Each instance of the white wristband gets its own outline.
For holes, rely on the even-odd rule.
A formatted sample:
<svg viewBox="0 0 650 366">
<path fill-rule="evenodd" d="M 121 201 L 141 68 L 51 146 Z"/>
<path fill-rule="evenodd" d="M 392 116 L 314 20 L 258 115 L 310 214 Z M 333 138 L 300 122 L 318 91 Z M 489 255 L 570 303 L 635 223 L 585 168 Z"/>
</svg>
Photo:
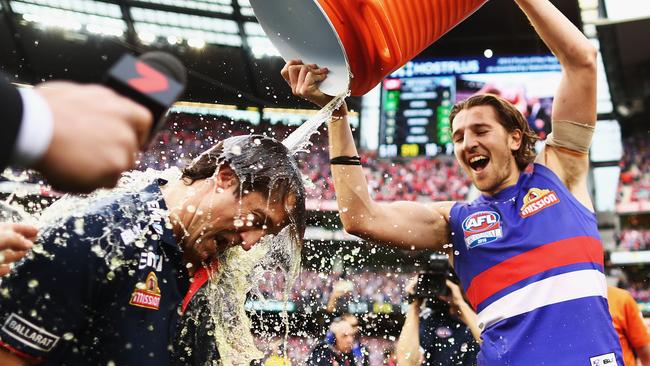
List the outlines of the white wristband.
<svg viewBox="0 0 650 366">
<path fill-rule="evenodd" d="M 21 124 L 16 143 L 13 158 L 13 163 L 23 166 L 31 166 L 40 160 L 47 150 L 50 144 L 53 134 L 53 118 L 51 110 L 45 99 L 32 89 L 24 88 L 20 88 L 19 91 L 21 95 L 23 104 L 23 112 Z"/>
</svg>

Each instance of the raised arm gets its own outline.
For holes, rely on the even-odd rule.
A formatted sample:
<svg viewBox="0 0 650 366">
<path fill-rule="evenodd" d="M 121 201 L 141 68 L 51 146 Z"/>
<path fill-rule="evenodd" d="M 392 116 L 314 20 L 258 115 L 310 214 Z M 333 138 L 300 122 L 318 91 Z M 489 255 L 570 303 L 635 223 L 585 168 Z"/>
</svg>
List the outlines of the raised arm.
<svg viewBox="0 0 650 366">
<path fill-rule="evenodd" d="M 368 191 L 368 184 L 362 167 L 351 165 L 332 165 L 331 167 L 341 220 L 347 232 L 365 239 L 403 248 L 422 249 L 443 249 L 444 244 L 450 242 L 449 215 L 453 202 L 443 202 L 428 204 L 404 201 L 389 203 L 378 203 L 373 200 Z M 310 101 L 321 107 L 332 99 L 318 90 L 317 83 L 325 79 L 327 75 L 327 70 L 318 68 L 314 65 L 304 65 L 298 61 L 289 61 L 282 71 L 282 75 L 292 88 L 293 93 Z M 352 133 L 347 118 L 347 108 L 345 104 L 335 112 L 329 126 L 330 158 L 358 156 Z"/>
<path fill-rule="evenodd" d="M 423 355 L 421 351 L 419 332 L 420 332 L 420 310 L 423 300 L 419 298 L 415 298 L 409 305 L 406 315 L 404 324 L 395 347 L 397 362 L 398 366 L 420 366 L 423 362 Z M 417 276 L 409 281 L 405 289 L 408 294 L 413 295 L 417 280 Z"/>
<path fill-rule="evenodd" d="M 547 147 L 537 160 L 544 164 L 556 173 L 578 199 L 588 208 L 592 208 L 587 189 L 586 181 L 588 170 L 588 150 L 596 121 L 596 99 L 597 51 L 588 39 L 557 9 L 547 0 L 515 0 L 527 16 L 541 38 L 562 64 L 562 78 L 554 99 L 552 116 L 553 124 L 552 138 L 547 143 Z"/>
</svg>

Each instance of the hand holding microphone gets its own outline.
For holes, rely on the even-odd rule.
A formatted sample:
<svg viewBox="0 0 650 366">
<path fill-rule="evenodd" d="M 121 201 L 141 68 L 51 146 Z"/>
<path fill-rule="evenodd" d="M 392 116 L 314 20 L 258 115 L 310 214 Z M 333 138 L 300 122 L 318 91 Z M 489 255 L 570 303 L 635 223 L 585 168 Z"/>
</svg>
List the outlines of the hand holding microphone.
<svg viewBox="0 0 650 366">
<path fill-rule="evenodd" d="M 51 184 L 57 189 L 69 192 L 89 192 L 99 187 L 114 187 L 123 171 L 133 168 L 136 154 L 163 122 L 161 118 L 182 93 L 186 84 L 185 67 L 171 55 L 160 52 L 151 52 L 138 59 L 127 54 L 109 70 L 104 85 L 81 85 L 69 82 L 48 82 L 37 85 L 33 90 L 44 99 L 50 109 L 53 122 L 52 138 L 43 156 L 33 167 L 42 172 Z"/>
</svg>

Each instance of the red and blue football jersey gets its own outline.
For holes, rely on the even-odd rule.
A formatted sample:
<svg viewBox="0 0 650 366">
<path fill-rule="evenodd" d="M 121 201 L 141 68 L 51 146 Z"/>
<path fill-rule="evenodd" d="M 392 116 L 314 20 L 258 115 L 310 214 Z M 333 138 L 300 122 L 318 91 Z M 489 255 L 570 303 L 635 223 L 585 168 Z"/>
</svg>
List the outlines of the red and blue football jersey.
<svg viewBox="0 0 650 366">
<path fill-rule="evenodd" d="M 482 196 L 470 203 L 456 203 L 451 211 L 450 218 L 455 253 L 454 262 L 456 271 L 479 318 L 483 341 L 478 358 L 478 365 L 623 366 L 619 342 L 608 310 L 607 291 L 603 263 L 603 252 L 595 216 L 576 199 L 553 172 L 543 165 L 535 164 L 533 173 L 522 173 L 516 185 L 507 188 L 493 196 Z"/>
</svg>

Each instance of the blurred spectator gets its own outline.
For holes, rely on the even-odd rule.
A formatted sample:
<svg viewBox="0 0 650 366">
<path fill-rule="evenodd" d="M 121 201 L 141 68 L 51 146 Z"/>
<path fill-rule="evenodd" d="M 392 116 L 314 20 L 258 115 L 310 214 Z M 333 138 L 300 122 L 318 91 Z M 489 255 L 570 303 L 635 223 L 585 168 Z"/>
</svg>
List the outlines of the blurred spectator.
<svg viewBox="0 0 650 366">
<path fill-rule="evenodd" d="M 464 299 L 460 288 L 449 280 L 445 280 L 449 291 L 449 295 L 439 295 L 431 299 L 414 298 L 407 313 L 405 322 L 396 347 L 396 356 L 400 366 L 418 366 L 422 365 L 433 366 L 466 365 L 476 365 L 479 349 L 480 333 L 477 316 Z M 413 278 L 406 289 L 408 293 L 413 294 L 417 278 Z"/>
<path fill-rule="evenodd" d="M 620 162 L 621 172 L 617 198 L 619 203 L 650 201 L 650 135 L 636 135 L 625 139 L 623 143 L 624 149 L 624 155 Z"/>
<path fill-rule="evenodd" d="M 329 330 L 331 337 L 320 343 L 312 350 L 307 361 L 307 366 L 359 366 L 356 362 L 353 352 L 355 337 L 354 329 L 349 322 L 341 318 L 336 318 L 331 324 Z"/>
<path fill-rule="evenodd" d="M 361 335 L 359 323 L 359 319 L 355 315 L 348 313 L 341 315 L 341 319 L 348 322 L 351 326 L 353 331 L 354 337 L 354 341 L 352 349 L 352 353 L 355 359 L 356 366 L 369 366 L 369 352 L 367 347 L 361 343 Z"/>
<path fill-rule="evenodd" d="M 285 353 L 285 348 L 282 340 L 279 339 L 271 342 L 271 353 L 265 361 L 263 365 L 266 366 L 290 366 L 292 365 Z"/>
<path fill-rule="evenodd" d="M 636 365 L 638 360 L 642 366 L 650 366 L 650 334 L 643 321 L 642 315 L 634 299 L 628 291 L 610 286 L 608 288 L 608 300 L 610 313 L 621 344 L 625 365 Z"/>
<path fill-rule="evenodd" d="M 311 350 L 319 343 L 315 338 L 309 337 L 288 337 L 286 341 L 287 356 L 292 365 L 306 365 Z M 385 357 L 394 347 L 393 342 L 383 338 L 369 337 L 362 337 L 361 342 L 367 346 L 369 354 L 369 366 L 384 366 Z M 268 354 L 272 353 L 273 342 L 269 342 L 268 339 L 257 338 L 256 343 L 257 347 Z M 261 361 L 258 365 L 264 365 Z"/>
<path fill-rule="evenodd" d="M 617 241 L 617 249 L 622 250 L 630 251 L 647 250 L 650 245 L 650 230 L 646 229 L 624 229 L 618 234 Z"/>
<path fill-rule="evenodd" d="M 644 303 L 650 302 L 650 288 L 646 282 L 633 282 L 628 285 L 627 290 L 637 302 L 646 302 Z"/>
</svg>

